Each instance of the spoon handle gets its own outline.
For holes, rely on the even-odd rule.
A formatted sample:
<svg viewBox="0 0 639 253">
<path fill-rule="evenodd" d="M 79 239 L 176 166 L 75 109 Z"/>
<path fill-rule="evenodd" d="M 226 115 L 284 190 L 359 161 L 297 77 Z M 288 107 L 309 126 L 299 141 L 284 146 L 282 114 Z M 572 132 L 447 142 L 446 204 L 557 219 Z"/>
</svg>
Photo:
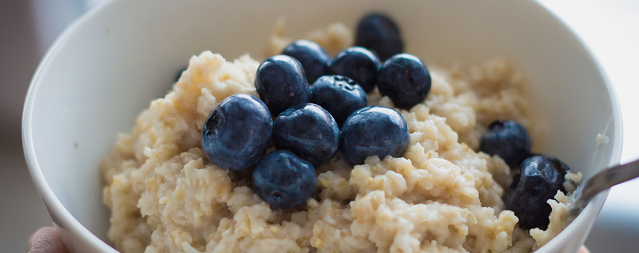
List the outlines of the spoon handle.
<svg viewBox="0 0 639 253">
<path fill-rule="evenodd" d="M 639 159 L 631 162 L 611 167 L 603 170 L 597 173 L 581 184 L 576 189 L 573 194 L 573 199 L 571 207 L 571 212 L 574 213 L 581 211 L 590 200 L 592 198 L 599 193 L 617 184 L 639 177 Z"/>
</svg>

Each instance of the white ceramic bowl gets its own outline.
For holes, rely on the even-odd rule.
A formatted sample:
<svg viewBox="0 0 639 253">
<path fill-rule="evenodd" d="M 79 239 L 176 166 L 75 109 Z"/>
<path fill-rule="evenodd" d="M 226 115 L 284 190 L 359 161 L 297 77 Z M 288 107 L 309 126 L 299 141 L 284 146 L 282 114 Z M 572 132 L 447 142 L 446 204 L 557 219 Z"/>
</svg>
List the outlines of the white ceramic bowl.
<svg viewBox="0 0 639 253">
<path fill-rule="evenodd" d="M 351 28 L 364 13 L 378 9 L 388 13 L 400 24 L 407 46 L 407 51 L 420 57 L 427 63 L 435 61 L 474 63 L 499 55 L 513 61 L 516 66 L 524 71 L 532 89 L 533 105 L 548 123 L 548 137 L 539 150 L 562 158 L 575 170 L 583 173 L 587 177 L 606 166 L 618 163 L 621 149 L 621 117 L 614 91 L 594 57 L 568 28 L 540 4 L 530 1 L 385 1 L 381 0 L 369 1 L 233 1 L 113 0 L 105 3 L 80 18 L 59 37 L 42 61 L 32 81 L 25 105 L 23 123 L 24 150 L 32 177 L 65 243 L 72 252 L 116 252 L 108 245 L 107 232 L 110 212 L 102 202 L 102 188 L 99 172 L 99 162 L 113 146 L 117 133 L 130 130 L 138 113 L 154 98 L 162 96 L 167 90 L 176 72 L 186 65 L 190 56 L 208 49 L 232 59 L 247 52 L 259 58 L 278 16 L 287 16 L 289 34 L 295 36 L 336 21 L 343 21 Z M 582 213 L 560 234 L 537 252 L 575 252 L 585 239 L 607 196 L 605 192 L 595 198 Z M 599 132 L 611 138 L 607 144 L 596 146 L 595 137 Z"/>
</svg>

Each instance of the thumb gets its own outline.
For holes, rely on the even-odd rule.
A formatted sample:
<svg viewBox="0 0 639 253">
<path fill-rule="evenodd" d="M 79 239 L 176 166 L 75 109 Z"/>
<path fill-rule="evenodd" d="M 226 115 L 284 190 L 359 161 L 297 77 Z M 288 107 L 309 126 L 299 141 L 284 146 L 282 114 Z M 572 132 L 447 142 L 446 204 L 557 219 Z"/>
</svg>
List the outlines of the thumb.
<svg viewBox="0 0 639 253">
<path fill-rule="evenodd" d="M 59 235 L 56 229 L 52 227 L 43 227 L 36 231 L 32 236 L 29 242 L 28 247 L 28 253 L 68 253 L 68 252 Z"/>
<path fill-rule="evenodd" d="M 582 246 L 577 253 L 590 253 L 590 251 L 584 246 Z"/>
</svg>

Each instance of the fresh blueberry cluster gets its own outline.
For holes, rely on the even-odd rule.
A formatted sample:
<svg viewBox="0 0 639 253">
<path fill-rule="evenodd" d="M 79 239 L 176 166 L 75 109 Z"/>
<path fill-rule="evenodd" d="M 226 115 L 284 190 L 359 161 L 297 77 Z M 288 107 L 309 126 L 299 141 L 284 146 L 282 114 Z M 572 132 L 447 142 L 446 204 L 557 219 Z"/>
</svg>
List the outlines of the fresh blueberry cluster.
<svg viewBox="0 0 639 253">
<path fill-rule="evenodd" d="M 424 101 L 430 90 L 431 82 L 429 71 L 419 58 L 403 53 L 403 43 L 397 27 L 391 19 L 381 14 L 373 14 L 362 18 L 357 30 L 357 47 L 348 48 L 341 52 L 333 59 L 316 43 L 305 40 L 298 40 L 287 46 L 281 54 L 268 58 L 258 67 L 255 78 L 255 85 L 259 98 L 244 94 L 238 94 L 228 97 L 212 110 L 202 130 L 202 145 L 208 159 L 215 164 L 230 170 L 252 170 L 252 185 L 254 192 L 273 207 L 278 209 L 289 208 L 304 204 L 316 189 L 316 167 L 328 162 L 340 151 L 346 163 L 353 165 L 362 164 L 368 156 L 402 156 L 408 146 L 409 134 L 407 123 L 400 113 L 390 108 L 375 106 L 367 106 L 367 93 L 378 87 L 381 94 L 389 97 L 397 107 L 408 109 Z M 266 155 L 271 142 L 277 150 Z"/>
<path fill-rule="evenodd" d="M 558 158 L 548 155 L 531 153 L 531 141 L 525 128 L 519 123 L 508 120 L 496 120 L 489 125 L 486 132 L 481 139 L 480 150 L 491 155 L 499 155 L 515 172 L 512 183 L 506 193 L 505 200 L 505 208 L 513 211 L 519 219 L 519 226 L 524 229 L 539 228 L 544 230 L 548 228 L 550 214 L 552 210 L 547 200 L 553 198 L 559 189 L 566 194 L 563 184 L 564 177 L 569 170 L 568 166 Z"/>
<path fill-rule="evenodd" d="M 400 113 L 390 108 L 367 105 L 366 93 L 378 89 L 381 94 L 390 98 L 394 105 L 403 109 L 409 109 L 426 99 L 431 87 L 430 73 L 422 61 L 413 55 L 403 53 L 403 44 L 399 30 L 390 18 L 378 13 L 363 17 L 357 28 L 356 45 L 341 52 L 333 59 L 316 43 L 305 40 L 295 41 L 285 48 L 281 54 L 263 61 L 256 73 L 255 86 L 260 98 L 242 94 L 233 95 L 224 100 L 210 113 L 202 132 L 202 145 L 209 160 L 232 171 L 253 168 L 252 185 L 255 192 L 275 208 L 291 208 L 304 203 L 314 193 L 316 181 L 315 167 L 328 162 L 340 151 L 345 161 L 351 165 L 362 164 L 368 156 L 401 156 L 408 147 L 409 133 L 406 122 Z M 515 121 L 497 120 L 489 125 L 480 143 L 480 150 L 491 155 L 498 155 L 516 172 L 505 198 L 505 206 L 520 218 L 520 227 L 527 229 L 537 227 L 544 229 L 548 226 L 550 209 L 546 201 L 554 196 L 558 190 L 564 191 L 563 182 L 569 167 L 557 158 L 547 155 L 531 153 L 531 141 L 526 129 Z M 278 150 L 265 155 L 270 143 Z"/>
<path fill-rule="evenodd" d="M 399 29 L 391 19 L 382 14 L 375 13 L 364 17 L 357 26 L 356 47 L 347 48 L 332 59 L 318 44 L 305 40 L 298 40 L 287 46 L 281 54 L 266 59 L 258 68 L 255 79 L 255 85 L 259 98 L 244 94 L 236 94 L 225 99 L 212 110 L 202 130 L 202 145 L 208 159 L 219 166 L 231 170 L 252 171 L 251 181 L 254 192 L 275 209 L 293 208 L 306 202 L 315 191 L 317 178 L 315 167 L 328 162 L 339 152 L 349 165 L 363 164 L 367 157 L 401 156 L 406 151 L 409 141 L 408 125 L 402 115 L 393 109 L 379 106 L 368 106 L 366 93 L 374 91 L 376 87 L 381 95 L 389 97 L 396 107 L 409 109 L 425 100 L 431 88 L 431 75 L 420 58 L 403 52 L 403 43 Z M 480 150 L 491 155 L 499 155 L 515 172 L 512 183 L 506 193 L 505 208 L 514 211 L 522 228 L 547 228 L 551 209 L 546 201 L 554 197 L 558 190 L 565 192 L 563 185 L 565 175 L 569 170 L 568 166 L 557 158 L 547 155 L 531 153 L 531 141 L 526 129 L 515 121 L 497 120 L 488 126 L 480 144 Z M 277 151 L 266 154 L 271 143 Z"/>
<path fill-rule="evenodd" d="M 254 192 L 275 209 L 293 208 L 306 202 L 315 191 L 317 178 L 315 167 L 328 162 L 339 152 L 349 165 L 363 164 L 367 157 L 401 156 L 406 151 L 409 141 L 408 125 L 402 115 L 393 109 L 379 106 L 367 106 L 367 93 L 378 89 L 380 94 L 389 98 L 397 108 L 409 109 L 425 100 L 431 88 L 431 75 L 420 58 L 403 52 L 403 43 L 399 29 L 391 19 L 384 15 L 376 13 L 364 17 L 357 26 L 356 47 L 347 48 L 332 59 L 318 44 L 305 40 L 298 40 L 287 46 L 281 54 L 266 59 L 258 68 L 255 79 L 255 85 L 259 98 L 244 94 L 232 95 L 221 102 L 212 110 L 203 127 L 201 139 L 206 156 L 211 162 L 230 170 L 252 171 L 251 182 Z M 480 150 L 491 155 L 497 155 L 516 171 L 505 198 L 505 208 L 514 211 L 522 228 L 547 228 L 551 209 L 546 201 L 554 197 L 558 190 L 564 191 L 564 176 L 570 168 L 556 157 L 531 153 L 531 141 L 526 129 L 515 121 L 497 120 L 489 125 L 480 143 Z M 265 154 L 272 143 L 276 151 Z"/>
</svg>

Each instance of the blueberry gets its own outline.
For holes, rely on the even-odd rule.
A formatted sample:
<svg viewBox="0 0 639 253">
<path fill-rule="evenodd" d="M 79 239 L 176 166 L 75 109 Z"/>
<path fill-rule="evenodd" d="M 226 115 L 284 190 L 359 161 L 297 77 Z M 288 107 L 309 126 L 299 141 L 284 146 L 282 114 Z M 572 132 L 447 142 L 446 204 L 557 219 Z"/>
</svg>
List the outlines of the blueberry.
<svg viewBox="0 0 639 253">
<path fill-rule="evenodd" d="M 514 175 L 513 180 L 507 192 L 505 203 L 505 208 L 513 211 L 519 219 L 519 226 L 525 229 L 538 228 L 546 230 L 549 223 L 549 216 L 552 209 L 546 200 L 554 198 L 558 190 L 563 190 L 564 177 L 566 168 L 560 168 L 566 165 L 554 157 L 546 156 L 533 156 L 524 160 L 521 166 Z"/>
<path fill-rule="evenodd" d="M 312 194 L 316 187 L 316 175 L 315 170 L 312 164 L 298 157 L 291 152 L 283 150 L 279 150 L 268 154 L 262 158 L 256 166 L 252 176 L 252 183 L 253 191 L 274 208 L 279 209 L 291 208 L 299 205 L 305 203 Z"/>
<path fill-rule="evenodd" d="M 566 174 L 570 169 L 568 165 L 558 158 L 554 156 L 546 154 L 541 153 L 531 152 L 527 158 L 533 157 L 536 156 L 541 156 L 549 160 L 554 164 L 555 164 L 555 168 L 562 174 Z"/>
<path fill-rule="evenodd" d="M 358 25 L 356 33 L 356 40 L 355 44 L 358 46 L 364 47 L 376 52 L 381 60 L 383 61 L 396 54 L 403 53 L 403 43 L 401 34 L 396 24 L 388 17 L 383 14 L 378 13 L 374 13 L 368 15 L 361 19 Z"/>
<path fill-rule="evenodd" d="M 404 109 L 409 109 L 425 100 L 431 88 L 431 77 L 429 71 L 421 60 L 415 56 L 408 54 L 398 54 L 385 61 L 380 70 L 379 75 L 378 89 L 383 96 L 388 96 L 393 102 L 395 106 Z"/>
<path fill-rule="evenodd" d="M 247 168 L 255 164 L 265 153 L 270 143 L 272 134 L 273 124 L 272 118 L 268 109 L 264 103 L 257 98 L 253 96 L 245 94 L 235 94 L 225 99 L 214 108 L 208 117 L 202 130 L 201 140 L 204 152 L 210 161 L 224 168 L 231 170 L 238 170 Z"/>
<path fill-rule="evenodd" d="M 281 54 L 290 56 L 298 60 L 302 65 L 306 74 L 306 78 L 309 84 L 315 82 L 319 77 L 328 73 L 331 59 L 327 52 L 316 43 L 306 40 L 298 40 L 288 45 Z"/>
<path fill-rule="evenodd" d="M 277 55 L 269 58 L 262 62 L 257 70 L 255 80 L 255 87 L 260 97 L 268 107 L 272 115 L 276 116 L 283 111 L 295 105 L 307 102 L 310 96 L 310 88 L 306 79 L 304 70 L 300 62 L 290 56 L 282 55 Z"/>
<path fill-rule="evenodd" d="M 409 144 L 409 132 L 407 124 L 402 115 L 393 109 L 379 106 L 369 106 L 361 109 L 352 114 L 345 122 L 343 126 L 340 138 L 341 142 L 341 151 L 345 161 L 351 165 L 363 164 L 364 161 L 368 156 L 375 155 L 382 159 L 388 156 L 398 157 L 403 155 Z"/>
<path fill-rule="evenodd" d="M 480 150 L 490 155 L 497 155 L 503 159 L 511 168 L 516 168 L 529 156 L 531 147 L 531 142 L 528 134 L 525 128 L 521 125 L 513 121 L 505 120 L 496 120 L 489 125 L 486 133 L 482 136 L 480 144 Z"/>
<path fill-rule="evenodd" d="M 351 79 L 347 77 L 336 75 L 332 75 L 328 76 L 322 76 L 315 82 L 311 88 L 311 96 L 310 101 L 323 107 L 332 115 L 339 126 L 342 126 L 343 122 L 354 112 L 366 106 L 367 104 L 367 99 L 365 91 L 356 83 Z"/>
<path fill-rule="evenodd" d="M 274 121 L 273 136 L 273 140 L 274 146 L 278 149 L 283 149 L 291 151 L 303 159 L 307 160 L 315 165 L 320 165 L 329 161 L 336 153 L 338 149 L 340 131 L 337 124 L 329 112 L 318 105 L 310 103 L 305 103 L 290 108 L 280 114 Z"/>
<path fill-rule="evenodd" d="M 370 51 L 362 47 L 352 47 L 344 50 L 336 55 L 330 67 L 331 69 L 331 73 L 348 77 L 352 79 L 362 87 L 367 92 L 372 91 L 377 83 L 378 73 L 381 64 L 377 56 Z"/>
</svg>

